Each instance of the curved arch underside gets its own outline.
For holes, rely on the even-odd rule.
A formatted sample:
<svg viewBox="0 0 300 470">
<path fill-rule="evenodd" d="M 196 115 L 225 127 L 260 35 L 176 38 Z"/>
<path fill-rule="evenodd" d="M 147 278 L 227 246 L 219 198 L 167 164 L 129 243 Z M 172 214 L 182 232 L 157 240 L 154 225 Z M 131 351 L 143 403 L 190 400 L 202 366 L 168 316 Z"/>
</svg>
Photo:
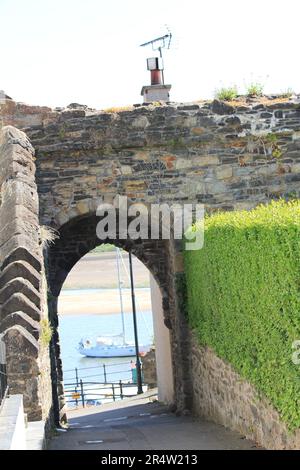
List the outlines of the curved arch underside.
<svg viewBox="0 0 300 470">
<path fill-rule="evenodd" d="M 172 367 L 176 406 L 181 409 L 190 408 L 192 392 L 190 387 L 189 366 L 189 331 L 182 304 L 178 297 L 176 281 L 183 269 L 180 256 L 179 241 L 171 240 L 153 240 L 149 238 L 133 240 L 129 238 L 121 240 L 118 236 L 118 223 L 115 239 L 102 240 L 97 237 L 96 228 L 98 223 L 101 219 L 95 211 L 75 216 L 58 228 L 59 236 L 49 248 L 46 254 L 48 285 L 50 293 L 48 305 L 49 311 L 49 317 L 53 326 L 54 333 L 51 347 L 52 367 L 52 381 L 55 413 L 58 421 L 64 419 L 64 399 L 62 367 L 58 331 L 57 300 L 65 279 L 75 264 L 86 254 L 103 243 L 112 243 L 117 246 L 131 252 L 149 269 L 161 291 L 162 299 L 163 322 L 170 331 L 170 339 L 172 354 Z"/>
<path fill-rule="evenodd" d="M 75 264 L 86 254 L 98 246 L 104 243 L 111 243 L 127 251 L 131 251 L 150 271 L 160 288 L 163 300 L 163 305 L 165 316 L 167 318 L 168 302 L 168 248 L 169 240 L 162 240 L 140 239 L 135 240 L 127 239 L 119 239 L 117 234 L 117 239 L 110 239 L 102 240 L 97 237 L 96 230 L 97 224 L 101 218 L 94 213 L 76 217 L 65 224 L 59 230 L 59 236 L 51 246 L 48 251 L 48 280 L 50 291 L 53 296 L 58 297 L 64 282 L 69 273 Z"/>
</svg>

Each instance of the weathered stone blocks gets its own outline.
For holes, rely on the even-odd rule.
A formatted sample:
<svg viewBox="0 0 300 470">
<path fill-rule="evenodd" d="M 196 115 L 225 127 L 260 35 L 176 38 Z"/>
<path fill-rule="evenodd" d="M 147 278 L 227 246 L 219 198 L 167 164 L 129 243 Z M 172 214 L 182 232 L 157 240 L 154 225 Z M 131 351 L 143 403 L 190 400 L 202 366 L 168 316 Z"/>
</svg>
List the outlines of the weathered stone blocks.
<svg viewBox="0 0 300 470">
<path fill-rule="evenodd" d="M 14 235 L 1 246 L 0 259 L 0 264 L 2 264 L 2 269 L 3 269 L 10 264 L 15 262 L 22 261 L 30 264 L 34 270 L 41 273 L 41 258 L 38 246 L 33 247 L 29 240 L 29 238 L 22 235 Z M 32 239 L 35 240 L 36 231 L 34 231 Z M 30 250 L 30 246 L 32 246 L 32 251 Z"/>
<path fill-rule="evenodd" d="M 156 361 L 155 353 L 155 349 L 153 347 L 146 355 L 142 357 L 142 362 L 143 380 L 148 386 L 150 388 L 155 388 L 157 385 Z"/>
<path fill-rule="evenodd" d="M 1 308 L 0 317 L 0 322 L 7 315 L 17 311 L 22 311 L 28 315 L 35 320 L 38 321 L 40 320 L 40 308 L 36 307 L 36 305 L 28 299 L 28 297 L 22 293 L 14 290 L 14 293 L 8 297 L 6 301 L 2 304 Z M 4 290 L 4 295 L 6 292 Z"/>
<path fill-rule="evenodd" d="M 38 393 L 39 385 L 39 375 L 40 373 L 38 361 L 39 350 L 38 343 L 29 332 L 20 325 L 16 325 L 6 330 L 3 335 L 6 346 L 7 372 L 8 376 L 10 393 L 14 394 L 21 393 L 23 396 L 25 409 L 28 414 L 28 419 L 33 421 L 42 419 L 43 413 L 43 408 L 41 398 Z"/>
<path fill-rule="evenodd" d="M 24 295 L 28 299 L 39 309 L 41 308 L 41 297 L 39 291 L 34 288 L 32 284 L 28 280 L 21 277 L 15 277 L 15 278 L 6 283 L 6 284 L 0 291 L 0 304 L 5 302 L 5 300 L 12 296 L 17 292 Z"/>
<path fill-rule="evenodd" d="M 41 217 L 44 224 L 51 223 L 58 227 L 72 216 L 86 213 L 85 200 L 89 197 L 92 201 L 104 195 L 124 194 L 137 201 L 147 202 L 184 200 L 197 201 L 200 193 L 202 202 L 215 209 L 233 207 L 247 200 L 250 207 L 272 197 L 265 188 L 275 184 L 275 178 L 279 178 L 283 187 L 276 192 L 284 197 L 289 185 L 299 193 L 299 188 L 294 188 L 297 182 L 289 177 L 289 173 L 296 174 L 297 159 L 299 154 L 296 142 L 300 124 L 295 129 L 295 119 L 285 111 L 283 118 L 278 118 L 278 112 L 284 109 L 284 102 L 275 103 L 271 111 L 266 104 L 256 108 L 255 103 L 244 106 L 230 106 L 215 102 L 187 106 L 173 105 L 155 109 L 145 108 L 109 115 L 95 111 L 83 112 L 66 121 L 64 113 L 51 113 L 51 124 L 44 123 L 38 134 L 28 129 L 37 152 L 38 184 L 41 197 Z M 270 166 L 270 155 L 264 152 L 264 136 L 275 133 L 283 153 L 283 158 L 289 156 L 289 169 L 284 167 L 275 159 Z M 267 181 L 259 182 L 253 191 L 255 174 L 269 177 Z M 64 124 L 69 132 L 75 132 L 71 138 L 60 130 Z M 210 183 L 198 191 L 195 186 L 205 182 Z M 298 106 L 288 102 L 286 110 Z"/>
<path fill-rule="evenodd" d="M 239 376 L 229 363 L 219 358 L 211 349 L 198 344 L 197 338 L 193 335 L 190 359 L 191 374 L 193 381 L 193 410 L 195 414 L 223 425 L 238 432 L 247 438 L 253 440 L 259 445 L 268 449 L 299 449 L 300 443 L 300 430 L 291 433 L 281 419 L 278 413 L 266 399 L 259 395 L 253 386 Z"/>
<path fill-rule="evenodd" d="M 254 100 L 247 103 L 226 104 L 216 100 L 211 103 L 180 105 L 175 104 L 159 107 L 141 107 L 132 111 L 109 114 L 74 106 L 60 112 L 42 108 L 32 108 L 13 103 L 1 109 L 3 122 L 27 126 L 26 130 L 37 153 L 37 180 L 40 199 L 40 222 L 59 229 L 61 238 L 49 252 L 49 284 L 53 295 L 58 296 L 62 283 L 75 262 L 99 242 L 95 237 L 96 209 L 102 197 L 111 202 L 116 195 L 127 195 L 132 202 L 156 203 L 161 202 L 202 202 L 206 211 L 242 209 L 249 209 L 260 203 L 279 197 L 300 196 L 299 161 L 300 103 L 291 101 L 274 101 L 265 99 L 261 104 Z M 243 422 L 239 421 L 240 403 L 235 400 L 235 387 L 241 392 L 238 385 L 231 386 L 232 377 L 227 369 L 217 380 L 210 381 L 211 386 L 207 392 L 201 387 L 194 387 L 194 396 L 191 390 L 191 376 L 194 372 L 189 363 L 191 355 L 189 339 L 189 330 L 175 284 L 183 269 L 179 253 L 172 244 L 144 240 L 132 244 L 124 242 L 122 246 L 133 251 L 149 268 L 160 285 L 163 295 L 165 322 L 171 330 L 173 362 L 177 405 L 183 409 L 191 405 L 193 399 L 210 401 L 208 408 L 214 416 L 221 420 L 224 415 L 221 404 L 231 399 L 232 405 L 228 410 L 228 423 Z M 31 198 L 28 188 L 35 194 L 35 182 L 32 176 L 34 158 L 30 159 L 31 147 L 10 129 L 5 131 L 6 138 L 5 155 L 12 156 L 10 146 L 17 146 L 21 154 L 13 163 L 3 162 L 2 202 L 24 207 L 33 214 L 37 214 L 37 197 Z M 1 227 L 0 245 L 5 251 L 0 256 L 3 266 L 0 289 L 10 280 L 24 275 L 38 292 L 41 262 L 36 244 L 39 234 L 32 234 L 33 243 L 19 233 L 12 235 L 12 240 L 5 240 L 13 227 L 8 220 L 7 228 Z M 58 380 L 56 389 L 62 391 L 58 340 L 57 334 L 52 350 Z M 275 158 L 265 140 L 273 133 L 281 154 Z M 249 409 L 256 418 L 262 409 L 252 400 Z M 29 218 L 30 222 L 18 227 L 23 232 L 30 231 L 36 220 Z M 14 182 L 13 197 L 9 196 L 10 182 L 5 180 L 10 172 Z M 210 356 L 202 364 L 204 372 L 210 369 Z M 25 329 L 31 331 L 26 318 L 20 317 Z M 52 323 L 57 324 L 56 309 L 52 308 Z M 217 361 L 212 366 L 223 368 L 222 363 Z M 269 424 L 265 420 L 261 426 L 265 431 Z M 245 386 L 243 394 L 251 394 L 250 390 Z M 273 414 L 270 422 L 278 423 Z"/>
<path fill-rule="evenodd" d="M 21 311 L 17 311 L 5 316 L 1 322 L 1 327 L 4 332 L 14 326 L 20 326 L 26 330 L 38 341 L 40 332 L 40 326 L 39 322 L 35 321 L 32 317 Z"/>
<path fill-rule="evenodd" d="M 0 290 L 4 288 L 5 286 L 16 278 L 21 278 L 25 279 L 32 284 L 32 285 L 37 291 L 40 286 L 40 276 L 39 272 L 34 269 L 31 264 L 25 261 L 21 260 L 17 260 L 12 262 L 2 269 L 0 273 Z"/>
</svg>

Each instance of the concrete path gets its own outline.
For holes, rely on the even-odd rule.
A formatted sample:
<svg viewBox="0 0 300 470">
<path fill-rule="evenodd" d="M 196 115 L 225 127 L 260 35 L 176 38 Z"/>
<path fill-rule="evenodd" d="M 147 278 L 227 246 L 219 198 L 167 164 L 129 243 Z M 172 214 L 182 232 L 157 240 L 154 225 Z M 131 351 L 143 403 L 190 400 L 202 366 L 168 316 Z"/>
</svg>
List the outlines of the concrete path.
<svg viewBox="0 0 300 470">
<path fill-rule="evenodd" d="M 191 450 L 214 449 L 249 449 L 256 450 L 255 444 L 228 430 L 221 426 L 212 423 L 186 416 L 179 417 L 169 412 L 167 407 L 153 400 L 154 396 L 148 393 L 131 399 L 102 406 L 69 412 L 69 429 L 65 432 L 60 432 L 52 439 L 48 448 L 52 450 L 153 450 Z"/>
</svg>

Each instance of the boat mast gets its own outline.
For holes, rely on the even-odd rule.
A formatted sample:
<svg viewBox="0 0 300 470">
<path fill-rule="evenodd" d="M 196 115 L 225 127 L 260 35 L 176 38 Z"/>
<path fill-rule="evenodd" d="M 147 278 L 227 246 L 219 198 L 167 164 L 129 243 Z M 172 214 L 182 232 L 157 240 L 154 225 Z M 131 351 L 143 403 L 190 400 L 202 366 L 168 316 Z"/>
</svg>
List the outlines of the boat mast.
<svg viewBox="0 0 300 470">
<path fill-rule="evenodd" d="M 117 246 L 116 248 L 116 255 L 117 265 L 118 281 L 118 285 L 120 301 L 121 314 L 122 322 L 122 328 L 123 344 L 125 344 L 125 328 L 124 313 L 123 304 L 122 291 L 120 275 L 120 266 L 119 262 L 120 250 Z"/>
<path fill-rule="evenodd" d="M 138 390 L 137 393 L 139 394 L 143 393 L 142 382 L 141 365 L 139 355 L 138 331 L 137 325 L 136 310 L 135 300 L 134 281 L 133 276 L 132 257 L 132 253 L 130 249 L 129 254 L 129 264 L 130 272 L 131 288 L 132 306 L 133 316 L 134 336 L 135 340 L 136 358 L 137 380 L 137 386 Z"/>
</svg>

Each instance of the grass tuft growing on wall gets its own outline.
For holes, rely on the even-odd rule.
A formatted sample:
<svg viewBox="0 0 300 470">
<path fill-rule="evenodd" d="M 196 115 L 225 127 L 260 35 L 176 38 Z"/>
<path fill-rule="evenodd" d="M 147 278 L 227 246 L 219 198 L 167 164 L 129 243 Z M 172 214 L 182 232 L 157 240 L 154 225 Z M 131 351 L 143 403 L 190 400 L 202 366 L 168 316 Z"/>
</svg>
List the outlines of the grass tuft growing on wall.
<svg viewBox="0 0 300 470">
<path fill-rule="evenodd" d="M 215 96 L 218 100 L 225 101 L 231 101 L 237 98 L 238 96 L 238 91 L 236 86 L 233 86 L 229 87 L 224 87 L 215 91 Z"/>
<path fill-rule="evenodd" d="M 300 365 L 295 365 L 292 361 L 292 345 L 295 340 L 300 339 L 300 201 L 285 202 L 277 201 L 265 206 L 261 206 L 251 211 L 244 211 L 220 213 L 208 217 L 205 222 L 204 248 L 198 251 L 185 251 L 188 314 L 191 327 L 196 330 L 200 344 L 210 346 L 218 356 L 230 362 L 238 373 L 255 386 L 256 390 L 268 398 L 291 430 L 300 427 Z"/>
<path fill-rule="evenodd" d="M 51 326 L 49 321 L 48 318 L 45 318 L 40 321 L 40 339 L 43 346 L 48 346 L 51 340 L 53 332 L 52 326 Z"/>
<path fill-rule="evenodd" d="M 258 97 L 263 95 L 264 87 L 262 83 L 256 82 L 251 82 L 247 87 L 247 93 L 246 91 L 247 96 L 252 97 Z"/>
</svg>

